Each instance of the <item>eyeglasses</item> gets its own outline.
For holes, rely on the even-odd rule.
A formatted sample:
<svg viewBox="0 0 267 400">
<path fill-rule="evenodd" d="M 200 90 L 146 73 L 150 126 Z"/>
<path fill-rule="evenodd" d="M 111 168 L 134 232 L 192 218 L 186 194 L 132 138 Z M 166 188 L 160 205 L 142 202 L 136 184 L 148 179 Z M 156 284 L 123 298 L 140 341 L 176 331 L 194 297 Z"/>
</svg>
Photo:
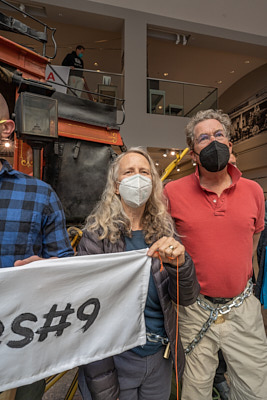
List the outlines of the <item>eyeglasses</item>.
<svg viewBox="0 0 267 400">
<path fill-rule="evenodd" d="M 212 136 L 218 141 L 223 141 L 226 137 L 225 133 L 223 131 L 219 130 L 212 134 L 202 134 L 197 138 L 195 139 L 197 144 L 204 145 L 210 142 Z"/>
</svg>

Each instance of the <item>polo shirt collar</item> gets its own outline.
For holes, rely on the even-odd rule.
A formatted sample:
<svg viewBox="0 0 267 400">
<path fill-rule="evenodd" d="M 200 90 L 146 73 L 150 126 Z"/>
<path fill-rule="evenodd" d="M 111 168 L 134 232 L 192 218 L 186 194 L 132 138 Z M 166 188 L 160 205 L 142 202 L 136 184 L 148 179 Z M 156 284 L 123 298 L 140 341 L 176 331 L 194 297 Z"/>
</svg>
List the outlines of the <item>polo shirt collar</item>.
<svg viewBox="0 0 267 400">
<path fill-rule="evenodd" d="M 240 170 L 236 167 L 230 163 L 228 163 L 227 166 L 227 171 L 231 177 L 232 180 L 232 184 L 229 186 L 231 187 L 235 185 L 236 185 L 240 178 L 242 174 Z M 195 175 L 196 178 L 200 186 L 199 171 L 198 166 L 196 166 Z"/>
</svg>

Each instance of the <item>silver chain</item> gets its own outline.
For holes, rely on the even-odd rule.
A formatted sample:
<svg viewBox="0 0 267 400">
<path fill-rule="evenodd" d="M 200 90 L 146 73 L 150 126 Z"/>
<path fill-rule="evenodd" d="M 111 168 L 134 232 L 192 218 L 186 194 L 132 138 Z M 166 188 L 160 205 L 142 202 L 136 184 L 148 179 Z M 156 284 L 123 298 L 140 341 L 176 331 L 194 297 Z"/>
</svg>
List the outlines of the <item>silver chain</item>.
<svg viewBox="0 0 267 400">
<path fill-rule="evenodd" d="M 169 341 L 170 340 L 166 337 L 163 337 L 159 335 L 154 333 L 146 332 L 146 336 L 148 341 L 151 342 L 155 343 L 160 342 L 164 345 L 167 345 Z"/>
<path fill-rule="evenodd" d="M 233 299 L 233 301 L 229 304 L 224 305 L 220 307 L 215 308 L 203 300 L 198 297 L 197 299 L 197 303 L 203 310 L 210 311 L 210 315 L 207 321 L 203 325 L 199 332 L 193 340 L 187 347 L 185 350 L 185 354 L 189 354 L 195 347 L 200 341 L 208 330 L 213 322 L 217 320 L 219 314 L 223 315 L 229 313 L 233 307 L 237 307 L 241 306 L 246 298 L 252 294 L 253 284 L 250 278 L 249 284 L 246 288 L 243 293 Z"/>
</svg>

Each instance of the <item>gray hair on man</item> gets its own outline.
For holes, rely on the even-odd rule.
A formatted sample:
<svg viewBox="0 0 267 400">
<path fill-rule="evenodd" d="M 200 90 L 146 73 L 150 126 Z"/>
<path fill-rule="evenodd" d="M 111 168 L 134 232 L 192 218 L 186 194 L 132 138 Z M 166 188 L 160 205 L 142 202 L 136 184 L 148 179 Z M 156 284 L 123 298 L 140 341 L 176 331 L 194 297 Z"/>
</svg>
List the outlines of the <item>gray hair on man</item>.
<svg viewBox="0 0 267 400">
<path fill-rule="evenodd" d="M 196 125 L 201 122 L 205 120 L 212 119 L 218 120 L 222 125 L 226 136 L 228 140 L 230 140 L 231 130 L 231 122 L 230 118 L 227 114 L 222 112 L 222 110 L 217 110 L 209 109 L 207 110 L 199 111 L 192 117 L 190 121 L 187 125 L 185 129 L 187 143 L 190 149 L 193 149 L 195 136 L 194 138 L 194 130 Z"/>
</svg>

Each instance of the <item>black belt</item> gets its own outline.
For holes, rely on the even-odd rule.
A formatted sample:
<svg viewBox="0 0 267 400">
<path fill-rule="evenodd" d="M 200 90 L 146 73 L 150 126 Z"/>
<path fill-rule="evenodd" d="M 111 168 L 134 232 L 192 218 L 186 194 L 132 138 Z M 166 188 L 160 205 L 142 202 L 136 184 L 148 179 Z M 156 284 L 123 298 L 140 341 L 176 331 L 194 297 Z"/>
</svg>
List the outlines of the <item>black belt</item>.
<svg viewBox="0 0 267 400">
<path fill-rule="evenodd" d="M 233 298 L 225 298 L 215 297 L 211 297 L 204 295 L 204 298 L 208 300 L 214 304 L 225 304 L 233 300 Z"/>
</svg>

